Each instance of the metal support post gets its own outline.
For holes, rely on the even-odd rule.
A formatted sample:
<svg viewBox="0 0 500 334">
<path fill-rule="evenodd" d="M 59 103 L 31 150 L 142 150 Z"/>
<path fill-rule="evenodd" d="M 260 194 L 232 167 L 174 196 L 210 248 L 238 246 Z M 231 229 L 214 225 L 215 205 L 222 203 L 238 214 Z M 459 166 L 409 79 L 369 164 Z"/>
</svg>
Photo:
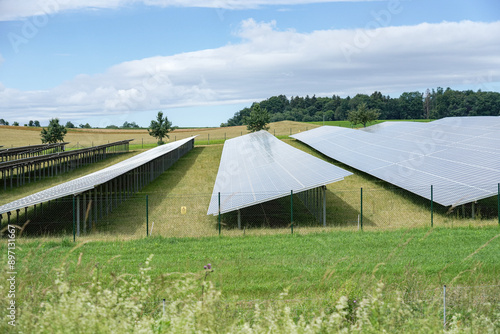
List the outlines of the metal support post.
<svg viewBox="0 0 500 334">
<path fill-rule="evenodd" d="M 363 189 L 361 186 L 360 191 L 360 229 L 363 230 Z"/>
<path fill-rule="evenodd" d="M 78 194 L 76 198 L 77 205 L 76 210 L 77 210 L 76 213 L 77 220 L 76 222 L 77 226 L 77 230 L 76 235 L 79 236 L 80 236 L 80 202 L 80 197 Z"/>
<path fill-rule="evenodd" d="M 444 285 L 443 288 L 443 327 L 446 328 L 446 285 Z"/>
<path fill-rule="evenodd" d="M 87 230 L 87 217 L 88 219 L 87 211 L 86 194 L 87 193 L 83 193 L 83 210 L 84 215 L 83 226 L 83 233 L 86 234 Z"/>
<path fill-rule="evenodd" d="M 242 230 L 241 229 L 241 211 L 239 210 L 237 210 L 238 214 L 237 219 L 238 225 L 238 229 Z"/>
<path fill-rule="evenodd" d="M 293 234 L 293 190 L 291 190 L 290 202 L 291 218 L 291 234 Z"/>
<path fill-rule="evenodd" d="M 219 237 L 221 233 L 221 207 L 220 202 L 221 204 L 220 197 L 220 192 L 218 192 L 218 223 Z"/>
<path fill-rule="evenodd" d="M 433 227 L 433 185 L 431 185 L 431 227 Z"/>
<path fill-rule="evenodd" d="M 149 223 L 148 206 L 148 195 L 146 195 L 146 235 L 148 238 L 149 234 Z"/>
<path fill-rule="evenodd" d="M 73 232 L 73 240 L 75 243 L 76 239 L 75 222 L 75 214 L 76 216 L 75 207 L 75 197 L 74 195 L 72 199 L 73 209 L 73 222 L 72 226 Z"/>
<path fill-rule="evenodd" d="M 94 214 L 94 220 L 93 224 L 92 226 L 94 230 L 97 222 L 98 214 L 97 196 L 97 188 L 94 188 L 94 206 L 93 210 Z"/>
<path fill-rule="evenodd" d="M 326 186 L 323 186 L 322 190 L 323 202 L 323 226 L 326 227 Z"/>
</svg>

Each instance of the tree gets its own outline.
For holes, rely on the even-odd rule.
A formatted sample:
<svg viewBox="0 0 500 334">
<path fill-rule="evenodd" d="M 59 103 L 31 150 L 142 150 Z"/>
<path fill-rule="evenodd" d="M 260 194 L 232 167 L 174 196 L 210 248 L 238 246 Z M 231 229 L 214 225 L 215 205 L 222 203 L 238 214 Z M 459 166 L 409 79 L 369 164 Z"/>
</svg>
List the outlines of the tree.
<svg viewBox="0 0 500 334">
<path fill-rule="evenodd" d="M 37 127 L 41 127 L 40 122 L 37 120 L 34 121 L 34 126 Z"/>
<path fill-rule="evenodd" d="M 88 123 L 84 124 L 80 124 L 79 127 L 82 128 L 91 128 L 90 124 Z"/>
<path fill-rule="evenodd" d="M 403 92 L 399 98 L 400 119 L 419 119 L 423 118 L 424 112 L 423 94 L 417 91 L 413 92 Z"/>
<path fill-rule="evenodd" d="M 106 129 L 119 129 L 119 127 L 115 125 L 110 125 L 106 126 Z"/>
<path fill-rule="evenodd" d="M 42 143 L 56 143 L 59 141 L 63 142 L 65 136 L 67 132 L 67 129 L 63 126 L 59 124 L 59 119 L 55 118 L 50 120 L 49 125 L 47 129 L 43 128 L 42 127 L 41 135 L 42 139 Z"/>
<path fill-rule="evenodd" d="M 29 127 L 34 127 L 34 123 L 33 120 L 30 120 L 28 124 Z"/>
<path fill-rule="evenodd" d="M 380 114 L 377 109 L 369 109 L 366 104 L 367 103 L 361 103 L 356 110 L 353 110 L 349 112 L 348 117 L 349 122 L 354 126 L 357 124 L 363 124 L 364 128 L 369 123 L 373 121 L 377 120 L 380 115 Z"/>
<path fill-rule="evenodd" d="M 68 121 L 65 126 L 67 128 L 75 128 L 75 125 L 70 121 Z"/>
<path fill-rule="evenodd" d="M 0 119 L 0 125 L 9 125 L 9 122 L 4 120 L 5 119 Z"/>
<path fill-rule="evenodd" d="M 166 115 L 163 119 L 163 112 L 159 111 L 157 115 L 157 119 L 156 120 L 152 120 L 150 125 L 148 129 L 149 135 L 155 137 L 158 141 L 158 145 L 160 145 L 164 144 L 163 140 L 161 140 L 165 137 L 169 138 L 169 137 L 168 133 L 171 131 L 172 123 L 168 121 L 168 119 Z"/>
<path fill-rule="evenodd" d="M 123 125 L 122 124 L 122 128 L 128 129 L 139 128 L 140 128 L 139 125 L 136 124 L 136 122 L 130 122 L 132 123 L 125 121 Z"/>
<path fill-rule="evenodd" d="M 16 121 L 14 121 L 12 125 L 15 126 L 19 126 L 19 123 Z"/>
<path fill-rule="evenodd" d="M 262 130 L 267 130 L 270 128 L 266 125 L 270 122 L 270 118 L 266 108 L 261 108 L 259 103 L 255 103 L 252 107 L 252 111 L 250 112 L 250 116 L 245 119 L 247 126 L 247 131 L 254 132 Z"/>
</svg>

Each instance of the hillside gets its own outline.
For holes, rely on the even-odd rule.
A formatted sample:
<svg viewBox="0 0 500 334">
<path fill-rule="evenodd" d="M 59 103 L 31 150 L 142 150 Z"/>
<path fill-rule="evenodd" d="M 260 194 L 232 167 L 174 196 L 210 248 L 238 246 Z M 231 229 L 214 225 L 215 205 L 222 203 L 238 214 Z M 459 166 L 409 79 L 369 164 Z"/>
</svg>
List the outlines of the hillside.
<svg viewBox="0 0 500 334">
<path fill-rule="evenodd" d="M 104 144 L 110 142 L 128 139 L 135 139 L 130 145 L 137 146 L 156 144 L 156 138 L 149 136 L 147 129 L 68 129 L 68 133 L 65 137 L 65 141 L 70 142 L 69 147 L 88 147 L 94 145 Z M 233 127 L 213 128 L 177 129 L 170 133 L 170 140 L 172 141 L 198 135 L 196 140 L 198 144 L 204 144 L 213 143 L 217 141 L 220 143 L 224 140 L 242 135 L 247 133 L 246 126 L 231 126 Z M 40 134 L 41 128 L 29 127 L 0 126 L 0 144 L 6 148 L 14 146 L 23 146 L 41 144 Z M 269 131 L 278 136 L 285 136 L 316 127 L 319 125 L 288 121 L 270 123 Z"/>
</svg>

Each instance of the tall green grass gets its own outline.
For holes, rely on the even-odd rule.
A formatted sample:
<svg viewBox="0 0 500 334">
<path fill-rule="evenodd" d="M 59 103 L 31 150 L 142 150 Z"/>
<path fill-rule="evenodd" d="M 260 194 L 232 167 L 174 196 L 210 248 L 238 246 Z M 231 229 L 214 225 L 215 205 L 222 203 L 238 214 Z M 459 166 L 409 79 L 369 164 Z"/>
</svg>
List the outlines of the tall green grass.
<svg viewBox="0 0 500 334">
<path fill-rule="evenodd" d="M 405 331 L 422 333 L 442 331 L 442 285 L 447 284 L 448 291 L 448 328 L 476 332 L 499 329 L 500 268 L 497 258 L 500 253 L 500 231 L 496 228 L 437 228 L 358 233 L 352 232 L 337 232 L 294 235 L 194 238 L 173 238 L 153 237 L 127 241 L 85 242 L 74 245 L 69 239 L 47 242 L 36 240 L 18 241 L 17 270 L 18 284 L 16 293 L 20 327 L 26 332 L 105 332 L 111 329 L 119 333 L 136 331 L 144 326 L 146 332 L 176 332 L 172 328 L 184 324 L 184 330 L 203 327 L 218 332 L 239 332 L 248 327 L 275 326 L 277 332 L 287 332 L 292 328 L 311 329 L 314 323 L 321 322 L 322 331 L 328 332 L 346 329 L 353 332 Z M 210 262 L 214 271 L 207 274 L 202 267 Z M 162 298 L 167 300 L 165 317 L 162 311 Z M 0 299 L 3 308 L 7 300 L 5 293 Z M 2 243 L 1 252 L 6 255 L 6 245 Z M 150 254 L 156 254 L 152 259 L 146 261 Z"/>
</svg>

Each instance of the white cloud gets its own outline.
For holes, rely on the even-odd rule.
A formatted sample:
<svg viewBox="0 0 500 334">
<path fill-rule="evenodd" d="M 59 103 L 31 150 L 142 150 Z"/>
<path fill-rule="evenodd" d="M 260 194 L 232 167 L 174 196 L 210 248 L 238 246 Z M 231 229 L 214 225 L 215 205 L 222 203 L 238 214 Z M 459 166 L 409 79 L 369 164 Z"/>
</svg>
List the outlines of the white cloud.
<svg viewBox="0 0 500 334">
<path fill-rule="evenodd" d="M 247 0 L 243 1 L 239 0 L 138 0 L 21 0 L 2 0 L 0 3 L 0 21 L 18 20 L 27 17 L 43 15 L 52 15 L 59 12 L 72 10 L 99 9 L 112 9 L 125 6 L 136 3 L 141 3 L 148 6 L 167 7 L 198 7 L 219 9 L 223 10 L 256 8 L 258 7 L 272 5 L 294 5 L 316 3 L 359 1 L 379 1 L 377 0 Z"/>
<path fill-rule="evenodd" d="M 275 22 L 259 23 L 251 19 L 242 22 L 236 33 L 242 40 L 239 44 L 163 57 L 159 56 L 117 64 L 103 73 L 95 75 L 81 75 L 53 89 L 45 91 L 22 91 L 5 88 L 0 92 L 0 113 L 8 120 L 27 110 L 38 115 L 31 118 L 41 120 L 63 115 L 114 115 L 132 111 L 157 110 L 180 106 L 212 105 L 255 101 L 279 94 L 292 95 L 342 95 L 380 91 L 384 93 L 437 87 L 458 86 L 487 80 L 491 83 L 500 81 L 500 42 L 500 22 L 484 23 L 467 21 L 380 28 L 372 30 L 324 30 L 305 34 L 292 31 L 277 31 Z"/>
</svg>

